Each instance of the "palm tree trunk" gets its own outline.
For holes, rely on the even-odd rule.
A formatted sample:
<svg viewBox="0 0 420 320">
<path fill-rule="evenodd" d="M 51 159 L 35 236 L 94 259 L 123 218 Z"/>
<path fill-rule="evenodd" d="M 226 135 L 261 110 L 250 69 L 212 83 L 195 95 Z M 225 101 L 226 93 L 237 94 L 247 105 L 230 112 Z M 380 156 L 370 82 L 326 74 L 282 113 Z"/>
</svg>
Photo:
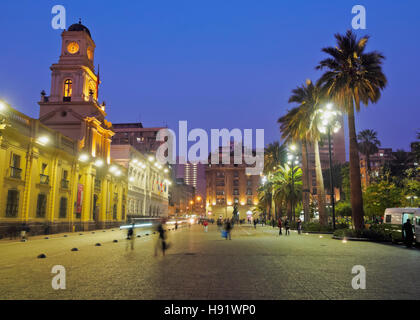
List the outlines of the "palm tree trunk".
<svg viewBox="0 0 420 320">
<path fill-rule="evenodd" d="M 360 174 L 360 168 L 358 148 L 355 125 L 354 109 L 353 104 L 348 109 L 349 144 L 350 170 L 350 196 L 352 211 L 352 215 L 354 226 L 356 230 L 360 230 L 364 228 L 364 220 L 363 203 L 361 183 Z"/>
<path fill-rule="evenodd" d="M 310 218 L 309 195 L 309 178 L 308 157 L 308 150 L 306 140 L 302 140 L 302 168 L 303 166 L 302 175 L 302 185 L 303 189 L 302 192 L 302 196 L 304 215 L 304 222 L 308 222 Z"/>
<path fill-rule="evenodd" d="M 367 181 L 366 185 L 367 187 L 370 183 L 370 175 L 371 169 L 370 156 L 368 152 L 366 155 L 367 170 L 366 171 L 366 183 Z"/>
<path fill-rule="evenodd" d="M 326 202 L 325 198 L 324 179 L 323 181 L 322 169 L 320 159 L 319 149 L 319 145 L 317 140 L 314 141 L 315 164 L 316 177 L 317 187 L 318 209 L 319 209 L 319 218 L 320 224 L 324 226 L 328 225 L 328 217 L 326 211 L 325 202 Z"/>
<path fill-rule="evenodd" d="M 274 186 L 273 184 L 272 188 L 271 205 L 270 218 L 274 218 L 276 213 L 275 212 L 276 208 L 275 199 L 275 191 Z"/>
</svg>

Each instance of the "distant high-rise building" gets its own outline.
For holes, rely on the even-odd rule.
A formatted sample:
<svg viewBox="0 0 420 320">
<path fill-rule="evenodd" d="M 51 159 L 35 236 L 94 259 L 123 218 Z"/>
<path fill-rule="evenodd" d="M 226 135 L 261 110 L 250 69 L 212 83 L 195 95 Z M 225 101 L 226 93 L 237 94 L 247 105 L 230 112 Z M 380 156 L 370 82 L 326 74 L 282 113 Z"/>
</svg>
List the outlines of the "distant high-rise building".
<svg viewBox="0 0 420 320">
<path fill-rule="evenodd" d="M 180 159 L 178 156 L 176 165 L 174 165 L 174 170 L 175 178 L 179 179 L 182 178 L 186 185 L 194 186 L 195 190 L 195 196 L 200 197 L 197 203 L 197 209 L 204 209 L 199 211 L 204 211 L 205 207 L 206 191 L 206 182 L 205 165 L 201 163 L 192 163 L 188 162 L 184 164 L 180 163 Z M 202 204 L 203 208 L 200 208 Z"/>
</svg>

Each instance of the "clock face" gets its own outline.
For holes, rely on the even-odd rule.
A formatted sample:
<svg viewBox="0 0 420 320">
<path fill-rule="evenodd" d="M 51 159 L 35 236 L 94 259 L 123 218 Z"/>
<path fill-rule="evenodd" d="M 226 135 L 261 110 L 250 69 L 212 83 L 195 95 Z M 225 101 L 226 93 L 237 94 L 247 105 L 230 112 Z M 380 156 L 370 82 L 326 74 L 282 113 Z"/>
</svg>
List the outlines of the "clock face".
<svg viewBox="0 0 420 320">
<path fill-rule="evenodd" d="M 67 49 L 70 54 L 74 54 L 78 52 L 79 50 L 79 46 L 77 42 L 70 42 L 67 47 Z"/>
</svg>

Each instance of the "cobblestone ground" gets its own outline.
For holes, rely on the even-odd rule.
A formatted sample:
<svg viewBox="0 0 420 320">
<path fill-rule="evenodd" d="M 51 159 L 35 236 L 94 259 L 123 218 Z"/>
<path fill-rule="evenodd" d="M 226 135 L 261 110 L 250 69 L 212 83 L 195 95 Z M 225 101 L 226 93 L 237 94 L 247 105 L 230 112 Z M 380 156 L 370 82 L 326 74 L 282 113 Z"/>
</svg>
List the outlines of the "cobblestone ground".
<svg viewBox="0 0 420 320">
<path fill-rule="evenodd" d="M 46 239 L 42 237 L 33 238 L 25 243 L 4 240 L 0 242 L 0 299 L 7 299 L 252 299 L 420 299 L 420 250 L 391 245 L 363 242 L 342 242 L 325 235 L 299 235 L 294 232 L 288 237 L 277 235 L 277 230 L 266 227 L 236 226 L 233 232 L 231 241 L 221 238 L 216 226 L 211 226 L 207 234 L 199 225 L 168 232 L 171 246 L 165 257 L 154 257 L 154 247 L 157 240 L 157 234 L 143 235 L 135 240 L 134 251 L 129 248 L 121 230 L 111 230 L 71 234 L 66 237 L 62 234 Z M 350 283 L 354 276 L 351 272 L 353 265 L 363 265 L 366 269 L 367 275 L 366 290 L 354 290 Z M 54 265 L 63 265 L 66 269 L 66 290 L 53 290 L 51 284 L 52 276 L 51 270 Z M 47 259 L 37 259 L 39 253 L 46 253 Z M 76 246 L 80 251 L 71 251 Z M 103 245 L 95 246 L 98 242 Z"/>
</svg>

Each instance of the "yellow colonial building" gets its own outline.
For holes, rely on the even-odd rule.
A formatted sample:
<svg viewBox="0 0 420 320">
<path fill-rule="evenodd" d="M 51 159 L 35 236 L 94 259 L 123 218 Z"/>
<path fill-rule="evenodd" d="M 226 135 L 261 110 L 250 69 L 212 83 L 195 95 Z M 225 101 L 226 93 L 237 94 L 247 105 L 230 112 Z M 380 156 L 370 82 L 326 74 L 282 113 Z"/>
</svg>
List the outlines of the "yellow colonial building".
<svg viewBox="0 0 420 320">
<path fill-rule="evenodd" d="M 115 226 L 126 220 L 127 170 L 124 166 L 112 163 L 110 152 L 111 139 L 114 134 L 111 123 L 106 120 L 105 103 L 98 104 L 99 77 L 95 72 L 93 63 L 95 46 L 89 30 L 80 23 L 71 26 L 62 33 L 62 44 L 59 62 L 51 66 L 52 76 L 50 97 L 43 91 L 41 95 L 39 119 L 33 119 L 22 114 L 5 103 L 0 103 L 0 190 L 3 191 L 0 196 L 0 234 L 6 233 L 25 224 L 31 228 L 31 234 L 35 233 L 86 230 Z"/>
</svg>

